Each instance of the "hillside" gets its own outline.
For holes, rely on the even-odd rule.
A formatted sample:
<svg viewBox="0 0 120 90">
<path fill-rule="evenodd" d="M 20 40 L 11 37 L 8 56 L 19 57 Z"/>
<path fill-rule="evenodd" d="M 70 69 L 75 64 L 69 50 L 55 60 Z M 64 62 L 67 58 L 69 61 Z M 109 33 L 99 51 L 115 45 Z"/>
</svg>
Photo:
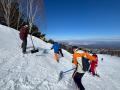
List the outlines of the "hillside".
<svg viewBox="0 0 120 90">
<path fill-rule="evenodd" d="M 51 46 L 51 44 L 46 43 L 41 40 L 34 37 L 33 38 L 33 42 L 34 40 L 35 47 L 39 49 L 39 51 L 40 52 L 32 54 L 28 52 L 32 49 L 32 43 L 31 45 L 30 37 L 28 37 L 28 44 L 27 48 L 28 54 L 27 54 L 23 56 L 22 52 L 20 47 L 21 41 L 19 38 L 19 32 L 11 28 L 1 25 L 0 26 L 0 90 L 76 90 L 76 87 L 71 77 L 73 72 L 73 71 L 66 74 L 64 76 L 61 81 L 58 82 L 59 75 L 60 71 L 64 71 L 68 70 L 72 68 L 72 62 L 71 64 L 72 59 L 72 55 L 66 51 L 64 50 L 63 49 L 63 53 L 65 57 L 61 57 L 60 59 L 60 63 L 58 63 L 54 60 L 53 55 L 54 55 L 53 50 L 50 50 Z M 98 55 L 99 59 L 99 65 L 97 71 L 97 72 L 100 76 L 100 78 L 91 76 L 89 73 L 86 73 L 83 79 L 83 83 L 86 89 L 87 90 L 120 90 L 120 75 L 119 71 L 120 67 L 120 58 L 118 57 L 114 57 L 107 55 Z M 104 58 L 103 62 L 100 58 Z"/>
</svg>

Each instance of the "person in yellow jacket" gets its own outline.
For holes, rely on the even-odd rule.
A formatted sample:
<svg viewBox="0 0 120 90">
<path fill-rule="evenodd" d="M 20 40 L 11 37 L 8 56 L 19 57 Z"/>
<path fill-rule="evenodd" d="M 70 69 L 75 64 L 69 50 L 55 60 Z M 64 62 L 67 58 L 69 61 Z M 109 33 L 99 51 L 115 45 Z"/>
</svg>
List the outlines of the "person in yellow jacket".
<svg viewBox="0 0 120 90">
<path fill-rule="evenodd" d="M 89 54 L 85 49 L 84 52 L 79 52 L 76 46 L 73 46 L 72 50 L 73 48 L 73 63 L 76 67 L 76 69 L 73 74 L 73 78 L 75 82 L 79 89 L 80 90 L 85 90 L 84 86 L 83 86 L 81 81 L 83 76 L 85 72 L 83 69 L 82 61 L 82 57 L 86 58 L 91 61 L 94 61 L 96 59 L 94 57 Z"/>
</svg>

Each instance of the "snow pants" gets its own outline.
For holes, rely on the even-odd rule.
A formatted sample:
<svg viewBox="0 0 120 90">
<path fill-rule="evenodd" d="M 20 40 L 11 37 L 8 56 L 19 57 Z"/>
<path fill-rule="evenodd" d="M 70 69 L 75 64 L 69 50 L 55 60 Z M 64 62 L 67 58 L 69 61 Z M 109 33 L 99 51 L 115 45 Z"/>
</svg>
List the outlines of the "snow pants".
<svg viewBox="0 0 120 90">
<path fill-rule="evenodd" d="M 22 52 L 25 53 L 26 53 L 27 42 L 27 38 L 23 40 L 22 44 L 21 48 L 22 46 Z"/>
<path fill-rule="evenodd" d="M 58 53 L 54 53 L 54 57 L 57 62 L 59 62 L 59 54 Z"/>
<path fill-rule="evenodd" d="M 96 65 L 94 62 L 92 62 L 90 68 L 90 72 L 93 74 L 91 75 L 95 75 Z"/>
<path fill-rule="evenodd" d="M 64 56 L 62 52 L 62 49 L 59 49 L 59 53 L 63 58 Z"/>
<path fill-rule="evenodd" d="M 76 72 L 74 77 L 73 77 L 76 85 L 78 86 L 79 90 L 85 90 L 84 85 L 83 87 L 81 80 L 82 82 L 82 78 L 84 74 L 85 73 L 80 73 Z"/>
</svg>

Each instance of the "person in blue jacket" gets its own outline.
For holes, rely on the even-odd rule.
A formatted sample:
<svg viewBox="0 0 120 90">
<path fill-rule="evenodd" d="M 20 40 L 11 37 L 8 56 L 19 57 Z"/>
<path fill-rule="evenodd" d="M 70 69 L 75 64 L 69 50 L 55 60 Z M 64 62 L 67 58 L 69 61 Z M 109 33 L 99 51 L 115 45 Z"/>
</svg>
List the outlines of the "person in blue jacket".
<svg viewBox="0 0 120 90">
<path fill-rule="evenodd" d="M 57 62 L 59 62 L 59 52 L 61 53 L 62 52 L 61 47 L 59 43 L 58 45 L 58 42 L 54 42 L 52 48 L 50 49 L 54 49 L 54 57 Z M 62 53 L 62 54 L 63 54 L 64 53 Z M 61 50 L 61 51 L 60 51 L 60 50 Z"/>
</svg>

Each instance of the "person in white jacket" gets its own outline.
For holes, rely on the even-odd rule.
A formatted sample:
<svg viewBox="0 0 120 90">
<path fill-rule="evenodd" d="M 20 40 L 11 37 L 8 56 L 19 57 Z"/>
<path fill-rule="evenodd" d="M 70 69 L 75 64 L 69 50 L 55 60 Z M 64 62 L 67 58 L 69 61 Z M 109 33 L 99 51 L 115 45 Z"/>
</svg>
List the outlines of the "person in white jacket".
<svg viewBox="0 0 120 90">
<path fill-rule="evenodd" d="M 84 69 L 83 71 L 82 59 L 83 57 L 91 61 L 95 60 L 94 56 L 93 58 L 89 53 L 88 54 L 86 50 L 83 52 L 79 52 L 76 46 L 72 46 L 74 47 L 72 48 L 74 53 L 73 54 L 73 64 L 75 64 L 76 68 L 76 69 L 73 74 L 73 78 L 75 82 L 78 87 L 79 90 L 85 90 L 85 89 L 81 81 L 83 76 L 85 73 Z"/>
</svg>

